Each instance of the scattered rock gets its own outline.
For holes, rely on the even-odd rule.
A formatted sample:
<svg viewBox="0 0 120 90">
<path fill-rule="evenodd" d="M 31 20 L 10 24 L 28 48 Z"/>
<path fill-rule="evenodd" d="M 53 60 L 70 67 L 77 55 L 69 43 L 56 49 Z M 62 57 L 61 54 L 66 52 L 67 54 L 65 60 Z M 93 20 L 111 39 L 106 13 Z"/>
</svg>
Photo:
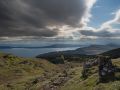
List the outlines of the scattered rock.
<svg viewBox="0 0 120 90">
<path fill-rule="evenodd" d="M 108 57 L 100 57 L 99 60 L 99 67 L 98 65 L 99 71 L 99 82 L 107 82 L 115 79 L 115 69 L 110 58 Z"/>
</svg>

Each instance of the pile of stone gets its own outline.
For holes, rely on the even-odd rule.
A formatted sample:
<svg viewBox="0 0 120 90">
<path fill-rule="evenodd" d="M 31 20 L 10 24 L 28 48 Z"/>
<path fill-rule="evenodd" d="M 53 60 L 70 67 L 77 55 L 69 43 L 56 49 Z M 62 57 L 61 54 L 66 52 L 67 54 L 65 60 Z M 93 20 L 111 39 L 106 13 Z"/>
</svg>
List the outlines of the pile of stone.
<svg viewBox="0 0 120 90">
<path fill-rule="evenodd" d="M 86 79 L 88 77 L 87 72 L 88 70 L 86 69 L 90 66 L 88 64 L 87 66 L 85 61 L 83 64 L 82 77 L 82 78 Z"/>
<path fill-rule="evenodd" d="M 83 62 L 83 67 L 82 74 L 82 78 L 86 79 L 88 76 L 89 72 L 89 68 L 90 68 L 94 66 L 98 65 L 98 59 L 90 59 L 90 60 Z"/>
<path fill-rule="evenodd" d="M 90 68 L 90 67 L 98 65 L 98 59 L 89 59 L 89 60 L 84 62 L 83 65 L 85 68 Z"/>
<path fill-rule="evenodd" d="M 116 67 L 112 64 L 111 58 L 106 56 L 97 56 L 99 57 L 93 60 L 89 60 L 83 63 L 83 66 L 82 77 L 86 79 L 88 77 L 89 73 L 87 72 L 89 72 L 89 68 L 93 67 L 94 66 L 98 65 L 98 72 L 99 78 L 99 82 L 104 82 L 113 81 L 115 78 L 115 72 L 120 72 L 120 68 Z"/>
<path fill-rule="evenodd" d="M 112 63 L 111 59 L 108 57 L 101 57 L 103 56 L 99 57 L 99 61 L 98 65 L 99 71 L 99 82 L 107 82 L 115 79 L 115 68 Z"/>
</svg>

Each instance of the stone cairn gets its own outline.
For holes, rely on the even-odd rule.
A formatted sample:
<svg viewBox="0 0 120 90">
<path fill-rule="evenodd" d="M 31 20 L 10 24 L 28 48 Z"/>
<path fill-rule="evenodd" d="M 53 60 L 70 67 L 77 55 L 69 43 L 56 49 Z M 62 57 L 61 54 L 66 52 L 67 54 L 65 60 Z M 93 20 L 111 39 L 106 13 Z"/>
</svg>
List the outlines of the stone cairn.
<svg viewBox="0 0 120 90">
<path fill-rule="evenodd" d="M 82 76 L 85 80 L 88 76 L 89 75 L 88 71 L 89 73 L 89 68 L 91 68 L 93 66 L 97 66 L 98 64 L 98 72 L 99 78 L 99 82 L 106 82 L 111 81 L 115 79 L 115 72 L 116 70 L 112 63 L 111 59 L 109 57 L 105 56 L 98 56 L 98 58 L 90 60 L 87 61 L 83 63 L 83 67 Z"/>
<path fill-rule="evenodd" d="M 87 77 L 87 71 L 86 62 L 83 63 L 83 64 L 82 77 L 82 78 L 86 79 Z"/>
<path fill-rule="evenodd" d="M 83 67 L 82 74 L 82 78 L 86 79 L 88 77 L 89 73 L 89 67 L 90 69 L 93 65 L 94 66 L 98 65 L 98 60 L 96 59 L 90 59 L 90 60 L 83 62 Z"/>
<path fill-rule="evenodd" d="M 108 57 L 102 56 L 100 57 L 99 58 L 98 66 L 99 70 L 99 82 L 104 82 L 113 81 L 115 78 L 115 69 L 110 58 Z"/>
</svg>

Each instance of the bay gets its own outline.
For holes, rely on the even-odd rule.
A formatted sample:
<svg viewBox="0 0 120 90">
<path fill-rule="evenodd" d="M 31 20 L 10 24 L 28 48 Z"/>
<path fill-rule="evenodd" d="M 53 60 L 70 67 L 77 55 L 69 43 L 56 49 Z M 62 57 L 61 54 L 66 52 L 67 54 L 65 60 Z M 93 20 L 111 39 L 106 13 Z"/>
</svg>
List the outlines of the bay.
<svg viewBox="0 0 120 90">
<path fill-rule="evenodd" d="M 0 49 L 0 52 L 9 53 L 17 56 L 24 57 L 36 57 L 38 55 L 50 52 L 59 51 L 73 50 L 77 49 L 78 48 L 80 47 L 68 47 L 66 48 L 36 48 L 32 49 L 26 48 L 16 48 L 4 49 Z"/>
</svg>

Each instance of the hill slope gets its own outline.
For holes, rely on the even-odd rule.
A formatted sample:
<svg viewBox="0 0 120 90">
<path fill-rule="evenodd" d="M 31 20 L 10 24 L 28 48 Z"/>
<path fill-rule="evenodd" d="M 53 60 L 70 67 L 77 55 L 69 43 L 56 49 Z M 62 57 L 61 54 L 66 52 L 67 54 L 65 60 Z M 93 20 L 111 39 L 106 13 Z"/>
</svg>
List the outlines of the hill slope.
<svg viewBox="0 0 120 90">
<path fill-rule="evenodd" d="M 120 56 L 120 48 L 116 48 L 118 49 L 114 49 L 103 53 L 102 55 L 106 56 L 110 56 L 112 58 L 119 58 Z"/>
<path fill-rule="evenodd" d="M 34 85 L 39 80 L 46 79 L 42 76 L 47 73 L 50 76 L 46 76 L 46 78 L 49 77 L 53 76 L 58 70 L 59 73 L 59 70 L 57 66 L 51 63 L 46 60 L 42 59 L 36 59 L 24 58 L 13 56 L 15 55 L 5 54 L 1 53 L 0 56 L 0 90 L 27 90 L 25 89 L 30 90 L 29 88 L 33 86 L 30 85 Z"/>
<path fill-rule="evenodd" d="M 47 53 L 38 55 L 38 56 L 35 57 L 39 58 L 52 59 L 52 61 L 53 63 L 55 59 L 56 60 L 57 57 L 61 57 L 61 55 L 65 57 L 66 58 L 70 58 L 71 56 L 71 60 L 73 58 L 79 57 L 77 58 L 84 57 L 90 57 L 94 56 L 98 54 L 100 54 L 107 51 L 120 47 L 119 45 L 115 45 L 111 44 L 113 45 L 110 44 L 108 45 L 91 45 L 87 47 L 79 48 L 75 50 L 60 51 Z"/>
<path fill-rule="evenodd" d="M 114 45 L 108 44 L 110 45 L 90 45 L 90 46 L 77 49 L 76 51 L 80 52 L 81 54 L 90 55 L 94 55 L 102 53 L 106 51 L 107 51 L 120 47 L 118 45 Z"/>
<path fill-rule="evenodd" d="M 22 58 L 12 55 L 2 54 L 1 52 L 0 57 L 0 90 L 119 90 L 120 88 L 120 73 L 116 73 L 116 75 L 119 79 L 112 82 L 104 83 L 97 83 L 98 79 L 98 66 L 94 66 L 90 68 L 89 69 L 89 74 L 88 78 L 85 79 L 81 78 L 82 68 L 83 70 L 82 63 L 68 62 L 63 63 L 65 64 L 53 64 L 43 59 L 38 59 Z M 113 64 L 118 66 L 119 68 L 120 66 L 120 59 L 115 59 L 114 61 L 113 59 Z"/>
</svg>

